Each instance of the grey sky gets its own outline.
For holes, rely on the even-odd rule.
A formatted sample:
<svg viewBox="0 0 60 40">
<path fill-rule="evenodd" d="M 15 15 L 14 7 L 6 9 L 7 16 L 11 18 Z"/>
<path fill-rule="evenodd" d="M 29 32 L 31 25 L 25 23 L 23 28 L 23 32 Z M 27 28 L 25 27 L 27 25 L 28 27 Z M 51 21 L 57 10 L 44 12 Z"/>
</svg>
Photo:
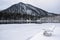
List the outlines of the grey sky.
<svg viewBox="0 0 60 40">
<path fill-rule="evenodd" d="M 60 13 L 60 0 L 0 0 L 0 10 L 1 10 L 5 9 L 14 4 L 21 2 L 27 3 L 35 6 L 45 10 L 49 12 L 58 13 Z"/>
</svg>

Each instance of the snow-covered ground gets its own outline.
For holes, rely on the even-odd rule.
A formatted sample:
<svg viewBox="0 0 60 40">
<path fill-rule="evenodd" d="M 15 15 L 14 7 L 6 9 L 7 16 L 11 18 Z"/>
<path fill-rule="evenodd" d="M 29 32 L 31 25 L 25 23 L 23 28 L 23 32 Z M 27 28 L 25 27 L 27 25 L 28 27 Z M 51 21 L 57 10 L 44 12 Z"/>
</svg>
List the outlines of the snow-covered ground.
<svg viewBox="0 0 60 40">
<path fill-rule="evenodd" d="M 0 40 L 60 40 L 60 23 L 45 23 L 41 24 L 1 24 L 0 27 Z M 44 30 L 42 29 L 52 29 L 55 25 L 56 29 L 55 27 L 53 34 L 51 37 L 44 36 L 43 34 Z"/>
</svg>

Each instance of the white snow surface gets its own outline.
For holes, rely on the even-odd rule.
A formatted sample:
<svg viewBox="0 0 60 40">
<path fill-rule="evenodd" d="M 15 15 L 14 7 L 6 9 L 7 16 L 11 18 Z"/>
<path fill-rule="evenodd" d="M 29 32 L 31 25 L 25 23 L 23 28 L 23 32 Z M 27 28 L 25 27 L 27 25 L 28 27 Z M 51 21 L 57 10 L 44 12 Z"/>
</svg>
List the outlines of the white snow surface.
<svg viewBox="0 0 60 40">
<path fill-rule="evenodd" d="M 43 23 L 41 24 L 0 24 L 0 40 L 60 40 L 60 23 Z M 43 34 L 44 30 L 42 29 L 49 29 L 47 30 L 51 29 L 52 31 L 52 29 L 55 25 L 55 28 L 53 32 L 53 35 L 50 37 L 44 36 Z"/>
</svg>

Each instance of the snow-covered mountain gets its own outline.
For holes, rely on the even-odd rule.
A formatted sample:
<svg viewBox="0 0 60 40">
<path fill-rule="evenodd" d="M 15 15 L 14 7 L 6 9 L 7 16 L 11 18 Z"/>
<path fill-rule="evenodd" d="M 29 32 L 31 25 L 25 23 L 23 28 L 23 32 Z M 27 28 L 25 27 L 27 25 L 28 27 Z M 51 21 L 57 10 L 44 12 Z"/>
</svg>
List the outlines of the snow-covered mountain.
<svg viewBox="0 0 60 40">
<path fill-rule="evenodd" d="M 3 11 L 3 12 L 12 13 L 16 13 L 27 14 L 37 16 L 35 15 L 40 16 L 46 16 L 48 12 L 45 11 L 39 8 L 33 6 L 29 4 L 26 4 L 21 2 L 16 4 L 15 4 Z"/>
<path fill-rule="evenodd" d="M 3 10 L 0 12 L 0 20 L 5 20 L 5 22 L 11 22 L 11 20 L 17 20 L 17 21 L 13 21 L 13 22 L 17 22 L 17 21 L 20 22 L 20 21 L 18 21 L 18 20 L 25 20 L 26 21 L 26 20 L 40 20 L 40 21 L 37 22 L 46 22 L 48 19 L 51 20 L 50 17 L 52 17 L 52 19 L 54 19 L 57 16 L 57 14 L 52 13 L 48 12 L 40 8 L 38 8 L 29 4 L 26 4 L 21 2 L 20 3 L 15 4 L 4 10 Z M 41 18 L 43 21 L 40 20 Z M 59 19 L 58 22 L 60 21 Z M 44 20 L 46 20 L 46 21 L 44 21 Z M 53 21 L 56 22 L 53 20 Z M 43 19 L 45 19 L 43 20 Z M 6 21 L 7 20 L 7 21 Z M 35 21 L 36 22 L 36 21 Z M 51 21 L 52 22 L 52 21 Z"/>
<path fill-rule="evenodd" d="M 50 13 L 46 11 L 41 9 L 42 8 L 38 8 L 29 4 L 26 4 L 21 2 L 16 4 L 15 4 L 8 8 L 2 11 L 2 12 L 11 13 L 18 13 L 30 15 L 37 16 L 46 16 L 50 14 Z M 52 13 L 51 15 L 53 15 Z"/>
</svg>

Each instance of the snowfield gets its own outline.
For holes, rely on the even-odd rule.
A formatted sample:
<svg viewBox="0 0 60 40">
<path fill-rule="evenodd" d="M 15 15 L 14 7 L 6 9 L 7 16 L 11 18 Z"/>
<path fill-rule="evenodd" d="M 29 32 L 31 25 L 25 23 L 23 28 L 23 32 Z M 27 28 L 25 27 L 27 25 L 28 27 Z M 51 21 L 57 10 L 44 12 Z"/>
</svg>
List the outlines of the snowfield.
<svg viewBox="0 0 60 40">
<path fill-rule="evenodd" d="M 33 24 L 29 23 L 31 24 L 1 24 L 0 27 L 0 40 L 60 40 L 60 23 L 49 23 L 37 24 Z M 52 36 L 48 37 L 43 35 L 44 30 L 42 29 L 47 29 L 47 30 L 51 29 L 52 30 L 55 25 L 55 28 L 52 34 L 54 34 Z"/>
</svg>

